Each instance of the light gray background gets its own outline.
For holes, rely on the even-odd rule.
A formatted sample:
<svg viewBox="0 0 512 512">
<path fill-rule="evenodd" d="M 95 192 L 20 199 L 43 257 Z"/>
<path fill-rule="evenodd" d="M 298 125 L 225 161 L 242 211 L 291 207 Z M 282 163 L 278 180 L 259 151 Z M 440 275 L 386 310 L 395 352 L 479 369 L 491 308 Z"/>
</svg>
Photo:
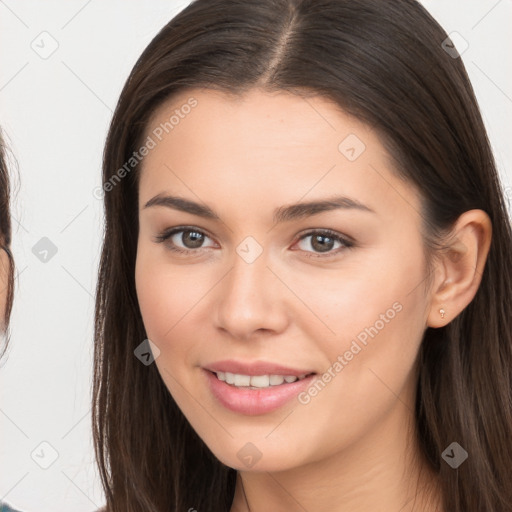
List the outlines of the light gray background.
<svg viewBox="0 0 512 512">
<path fill-rule="evenodd" d="M 0 497 L 28 512 L 84 512 L 96 510 L 104 501 L 95 467 L 90 434 L 90 397 L 95 276 L 99 258 L 103 207 L 92 191 L 101 184 L 100 171 L 103 144 L 110 118 L 123 84 L 137 58 L 159 29 L 189 2 L 163 1 L 142 2 L 105 0 L 31 1 L 0 0 L 0 121 L 20 167 L 19 191 L 13 196 L 14 250 L 18 276 L 11 330 L 11 347 L 0 371 Z M 509 200 L 512 196 L 512 153 L 511 149 L 512 73 L 510 25 L 512 0 L 424 0 L 424 4 L 449 33 L 458 32 L 469 46 L 462 55 L 479 100 Z M 43 262 L 31 250 L 45 236 L 56 246 L 57 253 Z"/>
</svg>

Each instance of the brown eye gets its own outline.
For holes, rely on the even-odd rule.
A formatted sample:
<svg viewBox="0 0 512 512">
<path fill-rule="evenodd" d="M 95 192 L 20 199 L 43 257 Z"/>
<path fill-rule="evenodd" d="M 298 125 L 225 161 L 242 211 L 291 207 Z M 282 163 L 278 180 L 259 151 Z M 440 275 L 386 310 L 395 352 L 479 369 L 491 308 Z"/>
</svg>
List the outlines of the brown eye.
<svg viewBox="0 0 512 512">
<path fill-rule="evenodd" d="M 206 248 L 212 246 L 202 246 L 206 239 L 211 239 L 205 233 L 198 229 L 179 227 L 177 228 L 173 228 L 165 231 L 156 237 L 156 241 L 160 243 L 165 243 L 167 247 L 173 251 L 185 253 L 192 252 L 196 252 L 200 249 Z"/>
<path fill-rule="evenodd" d="M 310 244 L 312 248 L 316 251 L 323 252 L 327 252 L 332 249 L 335 243 L 334 238 L 323 235 L 318 234 L 316 235 L 311 235 L 311 239 Z"/>
<path fill-rule="evenodd" d="M 184 244 L 186 248 L 195 249 L 200 247 L 204 241 L 205 235 L 196 231 L 192 231 L 184 230 L 181 235 L 182 236 L 177 238 Z"/>
<path fill-rule="evenodd" d="M 309 256 L 315 257 L 330 256 L 335 255 L 342 251 L 343 249 L 352 247 L 354 244 L 342 236 L 330 230 L 323 230 L 321 231 L 315 231 L 307 233 L 300 238 L 298 245 L 301 250 L 311 253 Z"/>
</svg>

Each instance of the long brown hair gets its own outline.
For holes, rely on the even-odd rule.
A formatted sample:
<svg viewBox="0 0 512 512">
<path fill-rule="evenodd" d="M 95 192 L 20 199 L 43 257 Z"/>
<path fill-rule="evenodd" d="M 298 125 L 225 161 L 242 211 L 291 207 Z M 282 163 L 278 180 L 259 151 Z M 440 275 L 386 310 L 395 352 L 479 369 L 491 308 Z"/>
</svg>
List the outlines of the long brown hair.
<svg viewBox="0 0 512 512">
<path fill-rule="evenodd" d="M 493 239 L 481 283 L 473 301 L 447 327 L 426 330 L 420 350 L 416 407 L 419 441 L 431 466 L 438 473 L 446 512 L 495 512 L 512 510 L 512 235 L 503 192 L 475 96 L 462 61 L 445 42 L 447 34 L 418 2 L 411 0 L 195 0 L 159 32 L 137 61 L 124 87 L 111 124 L 104 153 L 105 213 L 105 233 L 97 290 L 93 415 L 95 448 L 109 512 L 165 512 L 191 509 L 215 512 L 228 511 L 233 498 L 236 472 L 219 462 L 192 429 L 168 392 L 154 364 L 146 367 L 132 353 L 146 337 L 135 291 L 135 266 L 138 231 L 138 191 L 136 166 L 119 180 L 119 172 L 140 145 L 149 117 L 169 97 L 188 88 L 203 87 L 240 95 L 255 85 L 269 91 L 281 90 L 300 95 L 321 95 L 332 100 L 344 111 L 373 126 L 396 163 L 396 173 L 418 187 L 422 195 L 427 243 L 449 228 L 465 210 L 484 209 L 493 223 Z M 456 470 L 443 461 L 440 454 L 455 440 L 469 453 L 469 458 Z"/>
</svg>

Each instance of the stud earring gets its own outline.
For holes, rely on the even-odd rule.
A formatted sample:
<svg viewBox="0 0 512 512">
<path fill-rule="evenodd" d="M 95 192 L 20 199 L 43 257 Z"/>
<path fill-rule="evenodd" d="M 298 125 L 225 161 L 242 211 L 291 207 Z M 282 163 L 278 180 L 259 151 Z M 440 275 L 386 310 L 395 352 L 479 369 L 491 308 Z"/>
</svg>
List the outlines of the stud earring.
<svg viewBox="0 0 512 512">
<path fill-rule="evenodd" d="M 442 319 L 443 317 L 444 319 L 445 314 L 445 310 L 441 308 L 439 311 Z"/>
</svg>

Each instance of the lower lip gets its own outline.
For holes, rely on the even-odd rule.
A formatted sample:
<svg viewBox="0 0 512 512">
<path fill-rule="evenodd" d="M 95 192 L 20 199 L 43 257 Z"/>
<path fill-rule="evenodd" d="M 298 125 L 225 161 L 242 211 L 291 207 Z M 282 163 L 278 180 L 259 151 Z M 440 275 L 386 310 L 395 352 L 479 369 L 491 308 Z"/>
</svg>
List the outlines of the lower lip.
<svg viewBox="0 0 512 512">
<path fill-rule="evenodd" d="M 211 392 L 224 407 L 232 411 L 246 415 L 258 415 L 271 412 L 281 407 L 309 387 L 315 375 L 311 375 L 301 380 L 296 381 L 292 383 L 286 383 L 276 386 L 271 386 L 266 388 L 252 389 L 242 387 L 238 388 L 218 379 L 215 374 L 205 369 L 205 372 Z"/>
</svg>

